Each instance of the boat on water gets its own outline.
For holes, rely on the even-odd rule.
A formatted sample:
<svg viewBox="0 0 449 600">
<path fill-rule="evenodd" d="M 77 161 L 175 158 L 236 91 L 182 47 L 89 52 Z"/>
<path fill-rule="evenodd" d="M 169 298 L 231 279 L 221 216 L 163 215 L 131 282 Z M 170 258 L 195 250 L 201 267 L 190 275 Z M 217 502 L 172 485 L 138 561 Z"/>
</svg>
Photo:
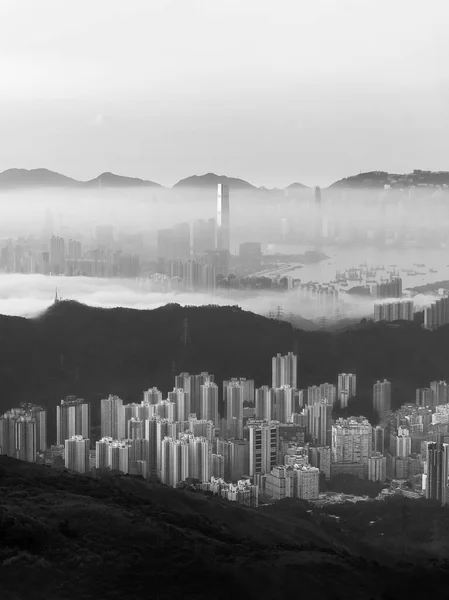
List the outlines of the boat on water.
<svg viewBox="0 0 449 600">
<path fill-rule="evenodd" d="M 438 270 L 430 268 L 429 271 L 431 273 L 437 273 L 438 271 Z"/>
<path fill-rule="evenodd" d="M 425 267 L 426 265 L 422 263 L 414 263 L 414 265 L 413 266 L 421 268 Z"/>
</svg>

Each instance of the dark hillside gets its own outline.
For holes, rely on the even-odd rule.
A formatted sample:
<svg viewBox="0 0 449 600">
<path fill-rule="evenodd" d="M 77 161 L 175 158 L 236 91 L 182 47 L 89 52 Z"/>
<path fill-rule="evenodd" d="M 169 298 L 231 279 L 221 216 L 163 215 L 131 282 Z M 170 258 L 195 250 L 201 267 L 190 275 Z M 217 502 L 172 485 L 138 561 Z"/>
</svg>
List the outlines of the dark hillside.
<svg viewBox="0 0 449 600">
<path fill-rule="evenodd" d="M 60 600 L 97 598 L 131 600 L 143 598 L 174 599 L 228 598 L 230 594 L 249 599 L 277 599 L 301 591 L 301 596 L 317 600 L 393 599 L 399 594 L 445 594 L 448 573 L 445 567 L 409 558 L 401 565 L 389 555 L 377 562 L 370 561 L 355 525 L 345 524 L 348 534 L 336 522 L 326 525 L 326 512 L 312 511 L 303 502 L 291 501 L 260 509 L 246 508 L 197 493 L 173 489 L 125 476 L 112 476 L 97 480 L 15 460 L 2 456 L 0 461 L 0 597 L 4 600 Z M 371 504 L 357 507 L 359 521 L 375 510 Z M 391 511 L 387 503 L 375 503 L 384 516 Z M 343 518 L 349 513 L 342 507 Z M 428 525 L 424 519 L 421 530 Z"/>
</svg>

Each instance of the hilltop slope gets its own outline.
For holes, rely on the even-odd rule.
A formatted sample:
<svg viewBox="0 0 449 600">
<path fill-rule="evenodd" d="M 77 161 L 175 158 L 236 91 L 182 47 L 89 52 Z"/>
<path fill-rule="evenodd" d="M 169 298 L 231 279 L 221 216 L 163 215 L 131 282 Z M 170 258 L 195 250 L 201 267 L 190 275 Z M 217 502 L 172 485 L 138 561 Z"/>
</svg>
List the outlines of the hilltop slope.
<svg viewBox="0 0 449 600">
<path fill-rule="evenodd" d="M 308 506 L 299 501 L 287 501 L 275 506 L 257 509 L 243 507 L 196 493 L 173 489 L 125 476 L 112 476 L 96 480 L 14 460 L 3 456 L 0 460 L 0 593 L 2 600 L 14 600 L 25 597 L 29 600 L 110 598 L 127 600 L 151 597 L 161 599 L 196 598 L 229 598 L 230 594 L 249 599 L 276 599 L 301 590 L 301 594 L 314 600 L 387 599 L 396 597 L 396 593 L 441 593 L 448 577 L 444 566 L 427 565 L 426 561 L 410 558 L 411 564 L 399 566 L 394 558 L 379 551 L 381 566 L 364 555 L 369 549 L 360 547 L 358 532 L 344 534 L 339 526 L 327 524 L 325 514 L 307 512 Z M 377 508 L 385 515 L 396 512 L 395 507 L 380 503 Z"/>
</svg>

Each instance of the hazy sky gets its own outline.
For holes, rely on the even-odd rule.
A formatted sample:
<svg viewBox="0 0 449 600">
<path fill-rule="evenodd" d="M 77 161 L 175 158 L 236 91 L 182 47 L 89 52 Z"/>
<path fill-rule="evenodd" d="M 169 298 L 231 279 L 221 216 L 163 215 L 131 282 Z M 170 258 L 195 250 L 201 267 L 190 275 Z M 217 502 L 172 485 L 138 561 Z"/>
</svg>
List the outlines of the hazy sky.
<svg viewBox="0 0 449 600">
<path fill-rule="evenodd" d="M 282 187 L 294 181 L 325 185 L 343 176 L 374 169 L 404 172 L 415 168 L 448 170 L 449 142 L 449 4 L 448 0 L 133 0 L 1 0 L 0 11 L 0 170 L 15 166 L 27 168 L 47 167 L 84 180 L 106 171 L 142 177 L 170 185 L 183 177 L 210 171 L 242 177 L 255 184 Z"/>
</svg>

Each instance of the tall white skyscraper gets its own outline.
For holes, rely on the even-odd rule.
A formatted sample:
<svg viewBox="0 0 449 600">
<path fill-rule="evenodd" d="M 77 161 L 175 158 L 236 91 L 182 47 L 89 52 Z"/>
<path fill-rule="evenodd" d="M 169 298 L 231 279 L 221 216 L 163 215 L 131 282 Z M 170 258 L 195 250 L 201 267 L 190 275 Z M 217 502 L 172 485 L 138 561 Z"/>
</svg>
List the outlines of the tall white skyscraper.
<svg viewBox="0 0 449 600">
<path fill-rule="evenodd" d="M 188 440 L 189 446 L 189 477 L 197 479 L 201 482 L 206 482 L 210 481 L 210 474 L 211 458 L 212 444 L 204 437 L 199 437 L 193 436 Z"/>
<path fill-rule="evenodd" d="M 215 427 L 219 427 L 218 402 L 218 386 L 212 382 L 208 382 L 201 386 L 201 398 L 199 419 L 204 420 L 209 420 L 213 422 Z"/>
<path fill-rule="evenodd" d="M 84 438 L 80 435 L 75 435 L 65 441 L 65 466 L 66 468 L 77 472 L 83 474 L 90 471 L 90 460 L 89 456 L 90 444 L 90 440 Z"/>
<path fill-rule="evenodd" d="M 115 395 L 111 395 L 106 399 L 101 399 L 101 437 L 111 437 L 116 440 L 125 438 L 125 416 L 123 403 L 122 399 Z"/>
<path fill-rule="evenodd" d="M 297 355 L 296 355 L 290 351 L 287 355 L 283 356 L 279 353 L 274 357 L 272 359 L 272 388 L 279 388 L 284 385 L 289 385 L 293 388 L 297 388 Z"/>
<path fill-rule="evenodd" d="M 230 252 L 230 214 L 229 191 L 229 187 L 222 184 L 218 184 L 217 195 L 217 210 L 216 233 L 216 249 Z"/>
</svg>

